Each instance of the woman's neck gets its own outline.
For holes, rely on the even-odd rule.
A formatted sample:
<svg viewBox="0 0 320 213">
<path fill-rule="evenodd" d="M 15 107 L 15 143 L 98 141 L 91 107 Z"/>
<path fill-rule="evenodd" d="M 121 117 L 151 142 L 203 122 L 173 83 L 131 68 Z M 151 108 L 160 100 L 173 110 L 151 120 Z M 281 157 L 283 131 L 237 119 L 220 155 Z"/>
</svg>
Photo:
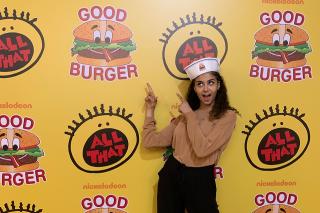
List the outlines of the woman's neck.
<svg viewBox="0 0 320 213">
<path fill-rule="evenodd" d="M 208 111 L 208 112 L 212 110 L 213 104 L 208 105 L 202 104 L 200 104 L 200 108 L 199 106 L 198 111 L 203 111 L 204 112 Z"/>
</svg>

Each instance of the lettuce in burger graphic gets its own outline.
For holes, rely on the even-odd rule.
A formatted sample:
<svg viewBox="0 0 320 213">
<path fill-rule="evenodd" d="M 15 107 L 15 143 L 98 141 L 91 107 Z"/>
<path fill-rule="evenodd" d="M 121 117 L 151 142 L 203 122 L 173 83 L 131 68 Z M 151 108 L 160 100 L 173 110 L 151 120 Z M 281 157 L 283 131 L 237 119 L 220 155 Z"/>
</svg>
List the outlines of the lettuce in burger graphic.
<svg viewBox="0 0 320 213">
<path fill-rule="evenodd" d="M 5 128 L 0 130 L 0 144 L 1 142 L 0 151 L 0 172 L 19 172 L 33 170 L 38 169 L 39 165 L 37 158 L 43 156 L 44 154 L 43 152 L 38 146 L 40 142 L 39 138 L 32 133 L 25 130 L 12 128 Z"/>
<path fill-rule="evenodd" d="M 306 64 L 306 60 L 305 55 L 311 52 L 311 49 L 308 43 L 309 37 L 307 33 L 302 29 L 296 26 L 287 24 L 273 24 L 262 28 L 256 33 L 254 37 L 256 41 L 254 50 L 252 52 L 252 58 L 257 58 L 256 61 L 258 65 L 267 67 L 282 68 L 300 67 Z"/>
<path fill-rule="evenodd" d="M 128 27 L 120 23 L 109 20 L 91 20 L 93 21 L 86 22 L 77 27 L 74 31 L 73 34 L 75 38 L 74 43 L 74 47 L 71 49 L 72 55 L 77 55 L 77 61 L 82 64 L 87 64 L 95 66 L 106 66 L 110 67 L 117 66 L 125 64 L 129 64 L 131 60 L 130 52 L 135 50 L 136 48 L 135 44 L 131 41 L 132 33 Z"/>
</svg>

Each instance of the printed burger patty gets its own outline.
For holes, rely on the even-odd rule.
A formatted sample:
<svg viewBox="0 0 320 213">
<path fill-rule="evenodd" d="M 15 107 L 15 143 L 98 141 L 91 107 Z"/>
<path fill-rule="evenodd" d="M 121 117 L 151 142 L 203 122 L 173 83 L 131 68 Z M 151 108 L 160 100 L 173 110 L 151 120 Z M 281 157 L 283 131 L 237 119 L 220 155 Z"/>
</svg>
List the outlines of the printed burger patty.
<svg viewBox="0 0 320 213">
<path fill-rule="evenodd" d="M 304 59 L 306 54 L 295 51 L 291 51 L 293 52 L 284 52 L 283 51 L 281 55 L 281 52 L 267 52 L 261 53 L 259 54 L 259 58 L 271 61 L 283 61 L 283 57 L 285 56 L 288 62 L 302 59 Z M 282 55 L 283 53 L 285 55 Z"/>
<path fill-rule="evenodd" d="M 1 156 L 0 159 L 0 165 L 13 165 L 13 159 L 12 159 L 13 157 L 15 161 L 20 165 L 28 164 L 32 163 L 37 162 L 37 157 L 35 157 L 28 155 L 23 155 L 21 156 L 10 156 L 12 157 L 5 156 Z"/>
<path fill-rule="evenodd" d="M 104 53 L 102 52 L 106 49 L 102 49 L 90 50 L 86 49 L 79 52 L 78 55 L 85 57 L 91 58 L 102 59 L 106 59 L 106 57 Z M 107 54 L 111 56 L 112 59 L 119 58 L 124 58 L 129 56 L 129 52 L 121 49 L 113 49 L 109 50 L 106 50 Z"/>
</svg>

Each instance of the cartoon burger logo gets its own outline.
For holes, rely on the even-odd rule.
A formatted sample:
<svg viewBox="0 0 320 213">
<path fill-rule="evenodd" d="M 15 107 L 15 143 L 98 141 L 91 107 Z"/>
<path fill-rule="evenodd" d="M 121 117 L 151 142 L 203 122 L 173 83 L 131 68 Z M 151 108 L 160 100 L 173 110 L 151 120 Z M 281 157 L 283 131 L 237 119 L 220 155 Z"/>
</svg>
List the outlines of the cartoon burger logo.
<svg viewBox="0 0 320 213">
<path fill-rule="evenodd" d="M 205 66 L 203 63 L 200 63 L 199 66 L 199 70 L 201 70 L 201 71 L 207 68 Z"/>
<path fill-rule="evenodd" d="M 0 150 L 0 172 L 19 172 L 33 170 L 38 169 L 39 165 L 37 158 L 44 155 L 43 151 L 38 147 L 40 141 L 38 137 L 32 133 L 25 130 L 13 128 L 5 128 L 0 130 L 0 144 L 1 142 Z"/>
<path fill-rule="evenodd" d="M 73 34 L 75 38 L 74 43 L 74 47 L 71 49 L 72 55 L 77 55 L 76 59 L 79 63 L 83 64 L 87 64 L 95 66 L 106 66 L 110 67 L 117 66 L 125 64 L 129 64 L 131 60 L 130 52 L 135 50 L 136 48 L 135 44 L 131 41 L 132 33 L 128 27 L 120 23 L 109 20 L 91 20 L 93 21 L 86 22 L 77 27 L 74 31 Z"/>
<path fill-rule="evenodd" d="M 309 37 L 307 33 L 302 29 L 296 26 L 287 24 L 274 24 L 264 27 L 257 32 L 254 37 L 256 41 L 255 48 L 252 53 L 252 58 L 257 58 L 256 61 L 258 65 L 267 67 L 282 68 L 300 67 L 306 64 L 306 60 L 305 55 L 312 51 L 308 43 Z"/>
</svg>

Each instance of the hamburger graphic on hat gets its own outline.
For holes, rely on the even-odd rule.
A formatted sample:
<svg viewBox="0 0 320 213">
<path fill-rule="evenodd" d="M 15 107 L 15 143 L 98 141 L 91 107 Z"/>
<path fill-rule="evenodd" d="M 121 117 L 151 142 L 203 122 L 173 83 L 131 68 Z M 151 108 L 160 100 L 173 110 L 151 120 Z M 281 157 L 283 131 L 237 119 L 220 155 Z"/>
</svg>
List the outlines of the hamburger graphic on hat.
<svg viewBox="0 0 320 213">
<path fill-rule="evenodd" d="M 131 41 L 132 33 L 128 27 L 117 22 L 109 20 L 94 20 L 84 23 L 79 26 L 74 30 L 73 34 L 75 38 L 74 43 L 74 47 L 71 49 L 72 55 L 77 55 L 76 59 L 79 63 L 83 64 L 87 64 L 95 66 L 106 66 L 110 67 L 117 66 L 130 63 L 131 59 L 130 52 L 135 50 L 136 48 L 135 44 Z"/>
<path fill-rule="evenodd" d="M 312 51 L 308 43 L 309 36 L 304 30 L 296 26 L 287 24 L 273 24 L 262 28 L 257 32 L 254 37 L 256 41 L 254 50 L 252 52 L 252 58 L 257 58 L 256 61 L 258 65 L 267 67 L 282 68 L 287 68 L 298 67 L 302 66 L 306 64 L 306 60 L 305 55 Z"/>
</svg>

